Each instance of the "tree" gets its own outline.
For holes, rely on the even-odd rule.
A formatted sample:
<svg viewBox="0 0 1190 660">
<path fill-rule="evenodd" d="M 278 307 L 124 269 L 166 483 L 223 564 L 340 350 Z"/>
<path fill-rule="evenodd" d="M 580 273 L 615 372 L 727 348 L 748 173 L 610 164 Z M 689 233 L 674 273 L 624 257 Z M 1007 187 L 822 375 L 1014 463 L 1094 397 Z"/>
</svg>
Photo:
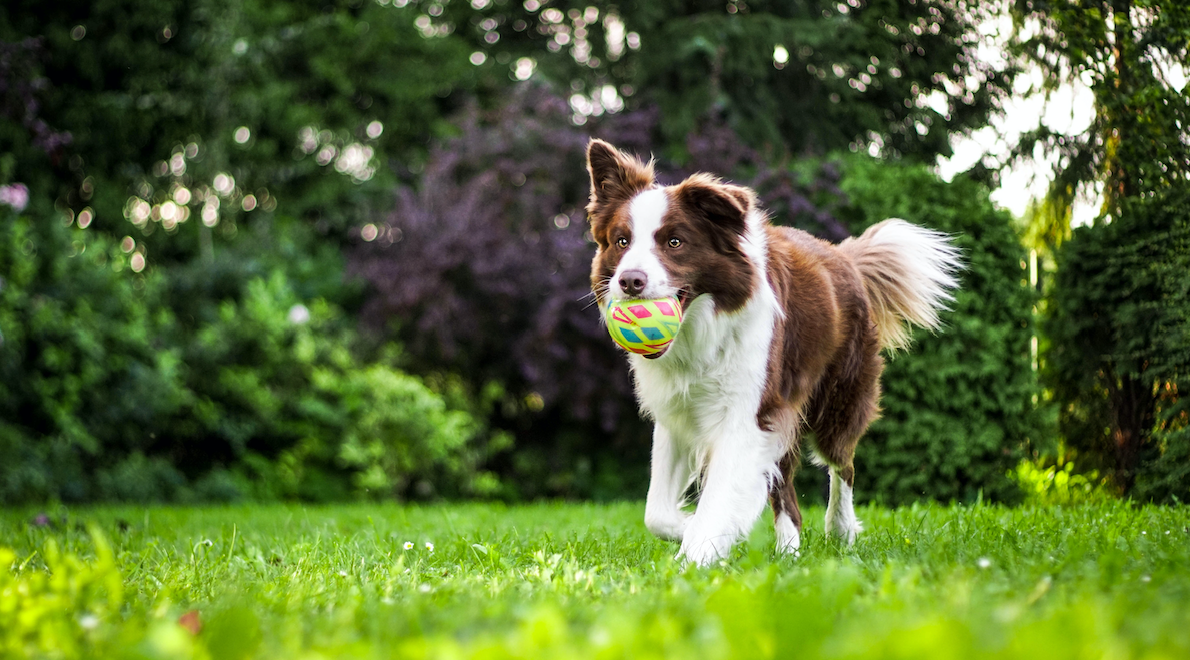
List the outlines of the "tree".
<svg viewBox="0 0 1190 660">
<path fill-rule="evenodd" d="M 1177 238 L 1187 212 L 1171 200 L 1184 199 L 1190 176 L 1190 97 L 1174 86 L 1174 69 L 1190 70 L 1190 6 L 1177 0 L 1101 0 L 1086 2 L 1019 0 L 1013 4 L 1018 33 L 1013 50 L 1046 73 L 1045 91 L 1064 81 L 1078 80 L 1090 87 L 1095 96 L 1095 118 L 1086 131 L 1070 137 L 1043 127 L 1024 138 L 1017 152 L 1026 155 L 1036 150 L 1057 156 L 1057 169 L 1044 212 L 1037 215 L 1035 231 L 1056 253 L 1058 272 L 1048 296 L 1046 328 L 1050 344 L 1043 361 L 1046 378 L 1057 399 L 1062 436 L 1094 463 L 1106 468 L 1122 493 L 1131 490 L 1145 453 L 1154 447 L 1160 392 L 1187 377 L 1187 363 L 1179 361 L 1190 342 L 1182 332 L 1159 337 L 1186 308 L 1173 303 L 1190 284 L 1190 275 L 1180 267 L 1183 257 L 1169 246 L 1185 244 Z M 1069 206 L 1076 193 L 1101 184 L 1105 202 L 1096 223 L 1069 236 Z"/>
<path fill-rule="evenodd" d="M 664 119 L 660 125 L 663 147 L 671 157 L 684 158 L 685 137 L 711 115 L 721 115 L 749 146 L 768 150 L 770 156 L 863 148 L 930 161 L 938 154 L 949 154 L 950 135 L 983 126 L 1011 87 L 1013 69 L 997 66 L 978 55 L 980 28 L 991 17 L 992 3 L 931 0 L 747 0 L 667 0 L 651 2 L 485 2 L 428 4 L 425 25 L 455 30 L 470 41 L 487 66 L 505 67 L 527 57 L 544 76 L 571 88 L 570 102 L 578 120 L 622 107 L 660 106 Z"/>
</svg>

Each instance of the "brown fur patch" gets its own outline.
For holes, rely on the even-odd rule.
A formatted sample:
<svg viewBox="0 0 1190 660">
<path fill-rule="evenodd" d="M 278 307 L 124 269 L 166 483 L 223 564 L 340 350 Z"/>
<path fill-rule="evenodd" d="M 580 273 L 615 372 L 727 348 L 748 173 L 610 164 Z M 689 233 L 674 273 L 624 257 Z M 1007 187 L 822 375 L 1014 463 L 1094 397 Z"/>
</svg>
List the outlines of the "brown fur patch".
<svg viewBox="0 0 1190 660">
<path fill-rule="evenodd" d="M 741 249 L 740 242 L 746 229 L 746 216 L 752 204 L 742 188 L 726 185 L 707 175 L 695 175 L 667 191 L 670 199 L 669 208 L 656 237 L 660 259 L 670 275 L 675 286 L 687 292 L 690 299 L 702 294 L 711 294 L 718 312 L 734 312 L 743 306 L 751 296 L 756 284 L 756 270 Z M 680 241 L 679 247 L 670 247 L 672 238 Z"/>
<path fill-rule="evenodd" d="M 786 315 L 776 322 L 773 345 L 770 350 L 769 373 L 758 416 L 759 426 L 774 431 L 781 415 L 792 414 L 815 433 L 813 449 L 851 485 L 854 477 L 853 462 L 855 448 L 863 432 L 878 414 L 879 376 L 883 367 L 878 336 L 871 315 L 867 292 L 856 266 L 833 245 L 797 229 L 769 227 L 768 278 Z M 788 491 L 769 497 L 794 498 L 792 472 L 798 463 L 788 457 L 782 461 L 784 481 L 774 485 Z M 796 456 L 798 437 L 790 437 L 790 456 Z"/>
<path fill-rule="evenodd" d="M 798 460 L 796 452 L 791 451 L 784 456 L 779 463 L 779 477 L 771 486 L 769 497 L 775 523 L 782 513 L 787 513 L 796 528 L 800 532 L 802 528 L 802 517 L 794 486 L 794 479 L 798 466 Z"/>
<path fill-rule="evenodd" d="M 602 140 L 594 139 L 588 144 L 588 169 L 591 179 L 590 201 L 587 207 L 588 215 L 596 241 L 600 242 L 601 234 L 606 241 L 606 227 L 616 210 L 638 193 L 653 186 L 655 179 L 652 162 L 645 164 L 637 157 L 621 152 Z M 600 243 L 601 247 L 606 247 L 606 243 Z"/>
</svg>

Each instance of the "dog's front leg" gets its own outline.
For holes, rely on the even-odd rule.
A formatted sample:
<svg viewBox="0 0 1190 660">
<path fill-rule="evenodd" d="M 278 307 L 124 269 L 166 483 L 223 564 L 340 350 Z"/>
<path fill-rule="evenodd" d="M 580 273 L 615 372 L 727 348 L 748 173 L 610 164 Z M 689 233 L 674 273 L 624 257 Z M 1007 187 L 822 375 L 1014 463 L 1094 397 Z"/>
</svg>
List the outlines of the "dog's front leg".
<svg viewBox="0 0 1190 660">
<path fill-rule="evenodd" d="M 776 470 L 775 448 L 772 439 L 753 424 L 745 425 L 741 424 L 714 445 L 707 468 L 704 487 L 696 511 L 687 525 L 679 556 L 703 566 L 728 555 L 735 542 L 750 530 L 764 508 L 771 480 Z"/>
<path fill-rule="evenodd" d="M 678 444 L 667 429 L 659 423 L 654 428 L 652 452 L 651 475 L 645 510 L 645 523 L 650 532 L 661 538 L 681 541 L 690 516 L 681 510 L 686 490 L 692 482 L 693 468 L 689 456 Z"/>
</svg>

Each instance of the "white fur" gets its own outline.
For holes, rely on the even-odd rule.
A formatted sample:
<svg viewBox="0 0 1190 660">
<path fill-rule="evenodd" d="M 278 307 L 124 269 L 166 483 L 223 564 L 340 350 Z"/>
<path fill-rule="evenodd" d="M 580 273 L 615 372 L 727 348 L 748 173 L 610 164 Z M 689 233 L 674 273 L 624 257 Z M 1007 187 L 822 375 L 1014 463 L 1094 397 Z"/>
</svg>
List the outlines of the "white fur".
<svg viewBox="0 0 1190 660">
<path fill-rule="evenodd" d="M 657 423 L 654 427 L 650 484 L 646 500 L 645 521 L 646 527 L 656 536 L 670 540 L 681 541 L 690 516 L 681 509 L 686 504 L 685 493 L 695 478 L 694 466 L 691 457 L 680 451 L 663 425 Z"/>
<path fill-rule="evenodd" d="M 628 208 L 632 226 L 631 241 L 612 278 L 611 298 L 617 300 L 633 297 L 651 299 L 675 296 L 678 290 L 670 284 L 668 273 L 663 266 L 657 253 L 655 235 L 662 225 L 669 201 L 665 189 L 653 188 L 640 193 L 631 200 Z M 621 289 L 618 283 L 622 274 L 628 270 L 641 270 L 647 275 L 647 284 L 640 294 L 631 297 Z"/>
<path fill-rule="evenodd" d="M 784 512 L 777 516 L 775 523 L 776 539 L 776 548 L 778 552 L 792 555 L 796 557 L 800 555 L 800 533 L 797 527 L 793 522 L 789 515 Z"/>
<path fill-rule="evenodd" d="M 756 418 L 766 380 L 768 356 L 776 318 L 781 312 L 775 293 L 764 275 L 767 249 L 759 215 L 751 214 L 741 248 L 754 265 L 757 275 L 752 298 L 735 313 L 716 313 L 714 300 L 704 294 L 690 303 L 680 332 L 663 357 L 650 360 L 637 355 L 629 356 L 642 409 L 658 424 L 654 436 L 653 477 L 646 506 L 646 525 L 657 534 L 671 538 L 679 528 L 682 545 L 678 556 L 703 566 L 727 555 L 736 541 L 749 531 L 764 508 L 771 483 L 777 476 L 777 462 L 789 447 L 787 433 L 762 431 Z M 696 512 L 687 519 L 680 513 L 681 494 L 695 474 L 703 474 L 702 491 Z"/>
<path fill-rule="evenodd" d="M 860 244 L 867 237 L 870 248 L 886 255 L 890 266 L 896 264 L 901 269 L 895 276 L 885 273 L 865 275 L 873 281 L 866 283 L 874 304 L 873 309 L 883 347 L 894 349 L 907 349 L 911 340 L 910 323 L 936 331 L 940 324 L 938 312 L 947 308 L 947 303 L 954 299 L 950 291 L 959 285 L 955 273 L 962 268 L 959 250 L 950 241 L 947 235 L 893 217 L 874 226 L 860 238 Z M 888 291 L 883 295 L 878 295 L 873 286 Z M 861 263 L 861 272 L 866 269 Z"/>
<path fill-rule="evenodd" d="M 905 316 L 912 321 L 932 329 L 938 326 L 938 311 L 946 308 L 946 303 L 954 299 L 949 290 L 957 288 L 958 282 L 955 273 L 962 268 L 959 250 L 950 241 L 946 234 L 919 226 L 898 218 L 891 218 L 882 222 L 880 228 L 872 238 L 872 245 L 891 245 L 902 256 L 910 271 L 909 278 L 918 297 L 911 310 L 906 311 Z"/>
<path fill-rule="evenodd" d="M 825 519 L 825 529 L 827 534 L 836 536 L 843 540 L 849 545 L 853 544 L 857 536 L 862 530 L 862 524 L 856 517 L 853 502 L 853 489 L 841 477 L 833 466 L 830 470 L 830 486 L 829 499 Z"/>
</svg>

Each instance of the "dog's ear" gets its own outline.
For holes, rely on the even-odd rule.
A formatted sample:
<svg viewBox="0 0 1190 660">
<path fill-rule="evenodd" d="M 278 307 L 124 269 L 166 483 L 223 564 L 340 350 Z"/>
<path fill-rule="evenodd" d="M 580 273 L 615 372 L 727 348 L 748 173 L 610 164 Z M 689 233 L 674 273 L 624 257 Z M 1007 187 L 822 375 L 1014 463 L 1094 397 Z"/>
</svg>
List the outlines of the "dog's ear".
<svg viewBox="0 0 1190 660">
<path fill-rule="evenodd" d="M 591 181 L 591 191 L 588 212 L 594 218 L 600 209 L 612 203 L 626 201 L 638 192 L 652 186 L 654 182 L 653 162 L 645 164 L 635 157 L 623 153 L 608 143 L 598 139 L 592 139 L 587 149 L 587 160 Z"/>
<path fill-rule="evenodd" d="M 705 174 L 694 174 L 679 185 L 675 192 L 675 197 L 687 213 L 705 223 L 709 234 L 715 239 L 716 247 L 721 250 L 732 250 L 739 244 L 737 238 L 746 232 L 746 216 L 755 204 L 755 195 L 750 189 L 723 183 L 716 178 Z"/>
</svg>

